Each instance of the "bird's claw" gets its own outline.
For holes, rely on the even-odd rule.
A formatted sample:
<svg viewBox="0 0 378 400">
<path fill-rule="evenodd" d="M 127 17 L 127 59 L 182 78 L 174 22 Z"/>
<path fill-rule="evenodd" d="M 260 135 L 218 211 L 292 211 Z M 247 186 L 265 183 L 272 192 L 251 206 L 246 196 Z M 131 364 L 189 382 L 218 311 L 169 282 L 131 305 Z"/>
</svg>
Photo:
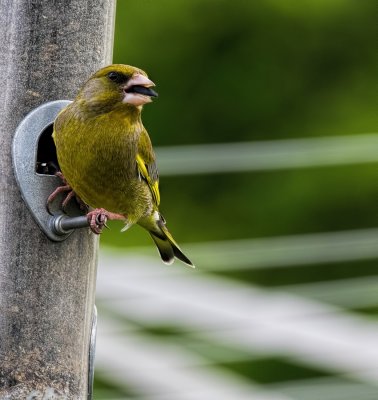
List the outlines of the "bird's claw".
<svg viewBox="0 0 378 400">
<path fill-rule="evenodd" d="M 124 215 L 113 213 L 106 210 L 102 208 L 97 208 L 87 213 L 87 217 L 91 231 L 96 234 L 101 234 L 104 227 L 110 229 L 106 224 L 108 220 L 125 220 L 126 218 Z"/>
<path fill-rule="evenodd" d="M 50 208 L 51 203 L 54 201 L 59 194 L 64 193 L 65 197 L 61 204 L 61 208 L 64 213 L 68 205 L 72 198 L 75 198 L 78 203 L 81 210 L 86 211 L 88 210 L 88 206 L 78 197 L 66 180 L 63 175 L 59 170 L 55 175 L 62 180 L 63 185 L 56 188 L 49 196 L 46 203 L 46 207 L 49 214 L 54 215 Z"/>
<path fill-rule="evenodd" d="M 46 203 L 46 207 L 49 214 L 53 214 L 50 208 L 51 203 L 52 203 L 59 194 L 62 193 L 68 192 L 65 199 L 62 204 L 63 211 L 64 211 L 68 202 L 72 197 L 75 194 L 74 193 L 71 188 L 68 184 L 66 184 L 62 186 L 59 186 L 51 193 L 47 199 Z M 72 196 L 71 193 L 73 193 L 73 194 Z M 68 201 L 65 200 L 69 199 L 68 200 Z"/>
<path fill-rule="evenodd" d="M 109 214 L 106 210 L 102 208 L 98 208 L 88 212 L 87 217 L 91 231 L 96 234 L 101 234 L 104 227 L 105 226 L 109 216 Z"/>
</svg>

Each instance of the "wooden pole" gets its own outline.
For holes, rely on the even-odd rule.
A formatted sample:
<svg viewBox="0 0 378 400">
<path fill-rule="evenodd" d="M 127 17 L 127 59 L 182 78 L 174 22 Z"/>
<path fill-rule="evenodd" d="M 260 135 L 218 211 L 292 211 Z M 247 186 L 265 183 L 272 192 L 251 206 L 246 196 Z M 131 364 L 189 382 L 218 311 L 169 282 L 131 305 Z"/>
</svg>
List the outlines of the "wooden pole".
<svg viewBox="0 0 378 400">
<path fill-rule="evenodd" d="M 111 63 L 112 53 L 115 6 L 115 0 L 0 0 L 0 35 L 2 43 L 0 47 L 0 164 L 0 399 L 87 399 L 88 350 L 94 301 L 98 240 L 87 228 L 75 231 L 69 238 L 60 243 L 52 242 L 41 232 L 21 198 L 12 170 L 11 149 L 12 138 L 17 126 L 25 115 L 37 106 L 47 101 L 73 98 L 79 87 L 95 69 Z"/>
</svg>

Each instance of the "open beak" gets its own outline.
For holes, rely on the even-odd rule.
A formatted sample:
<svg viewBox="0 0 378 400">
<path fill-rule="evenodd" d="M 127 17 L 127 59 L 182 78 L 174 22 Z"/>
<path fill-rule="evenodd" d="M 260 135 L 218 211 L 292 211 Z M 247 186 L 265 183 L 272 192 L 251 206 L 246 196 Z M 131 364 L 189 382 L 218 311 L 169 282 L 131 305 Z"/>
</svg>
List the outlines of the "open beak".
<svg viewBox="0 0 378 400">
<path fill-rule="evenodd" d="M 150 88 L 155 86 L 155 84 L 145 76 L 137 73 L 133 75 L 124 88 L 125 95 L 123 101 L 125 103 L 131 104 L 137 106 L 143 105 L 152 101 L 151 97 L 157 97 L 158 95 L 155 91 Z"/>
</svg>

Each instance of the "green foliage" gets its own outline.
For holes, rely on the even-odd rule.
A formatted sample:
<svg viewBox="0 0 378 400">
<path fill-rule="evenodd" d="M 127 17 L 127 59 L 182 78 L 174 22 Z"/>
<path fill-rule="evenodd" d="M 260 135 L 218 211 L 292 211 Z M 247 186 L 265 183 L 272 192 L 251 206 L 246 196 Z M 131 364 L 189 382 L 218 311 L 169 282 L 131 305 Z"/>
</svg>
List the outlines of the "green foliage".
<svg viewBox="0 0 378 400">
<path fill-rule="evenodd" d="M 308 0 L 303 2 L 271 0 L 260 2 L 202 0 L 182 1 L 162 0 L 158 2 L 148 1 L 118 1 L 114 61 L 138 65 L 147 71 L 156 82 L 160 98 L 144 109 L 144 121 L 155 145 L 235 141 L 363 133 L 375 131 L 378 120 L 375 108 L 375 88 L 371 83 L 375 80 L 376 54 L 374 47 L 375 15 L 372 1 L 333 0 L 329 1 Z M 372 214 L 376 203 L 378 187 L 372 184 L 376 176 L 377 165 L 355 166 L 251 173 L 174 177 L 165 177 L 161 180 L 162 210 L 178 240 L 196 241 L 226 239 L 369 227 L 377 223 Z M 135 227 L 127 236 L 118 234 L 118 227 L 104 236 L 105 243 L 149 244 L 149 239 Z"/>
<path fill-rule="evenodd" d="M 93 388 L 94 398 L 97 399 L 116 400 L 121 398 L 124 399 L 132 398 L 134 394 L 130 391 L 126 391 L 125 387 L 120 388 L 116 387 L 113 383 L 109 383 L 108 379 L 104 378 L 101 370 L 96 370 L 96 375 Z"/>
<path fill-rule="evenodd" d="M 295 361 L 272 357 L 273 358 L 269 358 L 246 361 L 242 361 L 230 363 L 226 363 L 219 365 L 237 373 L 251 379 L 254 382 L 264 384 L 301 379 L 307 379 L 327 376 L 326 372 L 307 367 L 303 365 L 298 365 Z M 278 380 L 277 377 L 281 377 Z"/>
<path fill-rule="evenodd" d="M 119 1 L 117 20 L 117 30 L 114 61 L 139 65 L 149 72 L 158 85 L 160 99 L 151 107 L 146 107 L 144 118 L 156 144 L 171 144 L 252 140 L 294 136 L 337 135 L 370 131 L 376 127 L 377 119 L 374 105 L 375 91 L 371 82 L 375 75 L 376 57 L 374 37 L 376 23 L 374 2 L 369 0 L 362 2 L 347 0 L 291 2 L 273 0 L 255 2 L 242 0 L 228 1 L 196 0 L 188 1 L 161 0 L 157 2 L 149 1 Z"/>
</svg>

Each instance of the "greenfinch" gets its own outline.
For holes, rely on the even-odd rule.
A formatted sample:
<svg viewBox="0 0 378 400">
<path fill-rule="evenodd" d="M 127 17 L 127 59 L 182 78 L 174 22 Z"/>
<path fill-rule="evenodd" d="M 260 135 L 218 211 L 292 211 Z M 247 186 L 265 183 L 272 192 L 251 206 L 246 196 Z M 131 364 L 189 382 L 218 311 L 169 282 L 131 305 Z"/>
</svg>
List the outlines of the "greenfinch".
<svg viewBox="0 0 378 400">
<path fill-rule="evenodd" d="M 189 266 L 193 266 L 192 262 L 185 256 L 167 229 L 165 220 L 158 210 L 160 200 L 158 171 L 151 141 L 141 119 L 141 113 L 143 105 L 151 102 L 153 97 L 157 97 L 157 93 L 151 88 L 155 86 L 143 70 L 128 65 L 114 64 L 101 69 L 92 75 L 82 87 L 74 101 L 59 113 L 54 123 L 53 137 L 56 147 L 59 166 L 65 182 L 65 188 L 69 187 L 77 197 L 92 209 L 87 215 L 93 232 L 100 233 L 107 219 L 122 219 L 125 223 L 124 230 L 136 223 L 149 232 L 157 247 L 164 263 L 171 264 L 175 257 Z"/>
</svg>

